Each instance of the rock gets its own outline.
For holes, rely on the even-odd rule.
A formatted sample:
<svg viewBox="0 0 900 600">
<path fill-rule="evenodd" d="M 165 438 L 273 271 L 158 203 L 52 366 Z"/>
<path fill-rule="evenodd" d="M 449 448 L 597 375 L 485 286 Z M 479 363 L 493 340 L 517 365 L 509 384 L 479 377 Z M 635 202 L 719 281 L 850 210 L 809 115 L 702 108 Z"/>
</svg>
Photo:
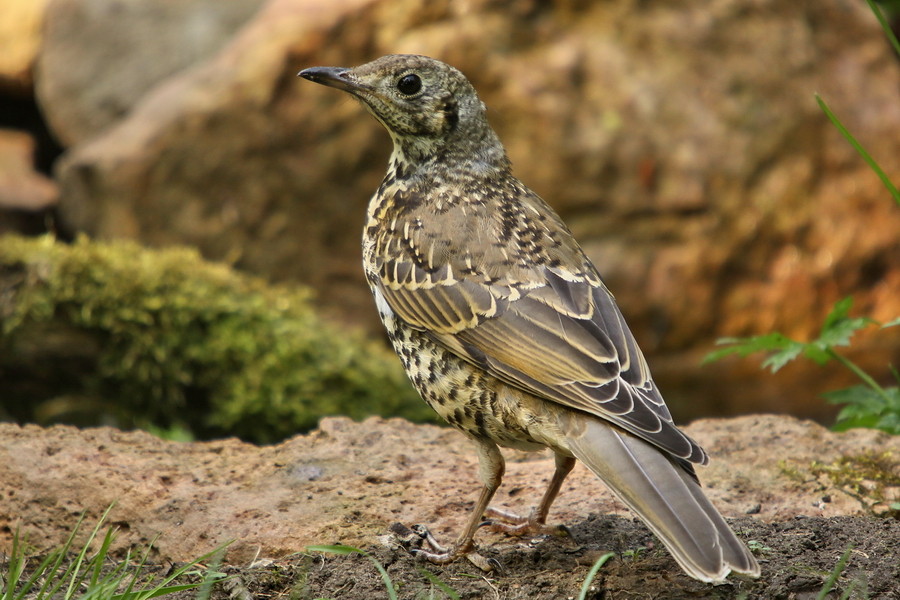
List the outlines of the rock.
<svg viewBox="0 0 900 600">
<path fill-rule="evenodd" d="M 34 170 L 33 162 L 34 140 L 26 133 L 17 131 L 0 129 L 0 210 L 40 211 L 56 204 L 58 189 L 53 181 Z"/>
<path fill-rule="evenodd" d="M 33 78 L 32 69 L 42 40 L 41 27 L 48 0 L 4 0 L 0 6 L 0 46 L 3 50 L 0 54 L 0 89 L 20 94 L 31 89 Z"/>
<path fill-rule="evenodd" d="M 897 62 L 871 13 L 862 3 L 757 0 L 642 4 L 517 2 L 509 6 L 486 1 L 421 3 L 380 0 L 272 0 L 218 54 L 152 87 L 123 121 L 73 149 L 60 164 L 61 208 L 70 227 L 101 237 L 135 237 L 151 245 L 196 244 L 204 254 L 277 279 L 298 279 L 319 289 L 323 304 L 338 318 L 379 328 L 361 272 L 358 234 L 367 201 L 383 174 L 389 149 L 388 135 L 355 103 L 293 77 L 300 68 L 315 65 L 354 65 L 388 52 L 418 52 L 442 58 L 468 74 L 490 108 L 489 114 L 523 179 L 562 213 L 617 296 L 675 413 L 684 415 L 776 410 L 827 418 L 835 412 L 816 396 L 823 390 L 853 383 L 849 376 L 811 366 L 792 367 L 770 381 L 751 361 L 733 361 L 699 371 L 699 359 L 720 335 L 751 335 L 776 329 L 800 339 L 814 335 L 834 301 L 853 293 L 860 313 L 885 321 L 900 313 L 900 216 L 880 182 L 821 112 L 811 95 L 817 91 L 889 174 L 899 170 L 900 138 L 883 133 L 900 130 Z M 855 358 L 887 382 L 887 363 L 900 361 L 900 337 L 859 338 Z"/>
<path fill-rule="evenodd" d="M 109 428 L 80 430 L 65 425 L 48 428 L 0 424 L 0 547 L 9 545 L 11 533 L 18 528 L 39 551 L 61 544 L 83 511 L 94 521 L 115 501 L 108 521 L 120 527 L 118 546 L 143 545 L 156 538 L 157 562 L 191 560 L 229 539 L 237 540 L 230 548 L 229 562 L 246 564 L 256 556 L 273 559 L 313 544 L 343 543 L 365 547 L 373 545 L 392 523 L 428 523 L 441 539 L 457 534 L 478 492 L 475 452 L 461 434 L 449 429 L 373 417 L 359 424 L 344 418 L 328 418 L 313 432 L 274 446 L 257 447 L 233 439 L 200 443 L 166 442 L 143 432 L 125 432 Z M 708 493 L 726 517 L 753 515 L 760 521 L 787 521 L 799 515 L 831 517 L 864 513 L 861 503 L 828 481 L 809 474 L 813 460 L 823 465 L 870 452 L 885 453 L 886 468 L 900 478 L 900 438 L 870 430 L 853 430 L 839 435 L 810 422 L 775 416 L 751 416 L 699 421 L 685 428 L 712 454 L 712 465 L 699 471 Z M 596 513 L 630 514 L 593 475 L 580 465 L 571 473 L 551 514 L 552 522 L 578 524 Z M 539 497 L 553 470 L 549 456 L 508 452 L 507 473 L 494 505 L 525 514 Z M 515 544 L 503 535 L 480 533 L 478 538 L 489 544 Z M 887 488 L 888 500 L 900 498 L 900 488 Z"/>
<path fill-rule="evenodd" d="M 54 0 L 49 7 L 39 59 L 37 91 L 42 108 L 59 140 L 67 147 L 90 138 L 121 118 L 157 83 L 216 52 L 262 4 L 262 0 L 233 0 L 226 2 L 214 0 Z"/>
</svg>

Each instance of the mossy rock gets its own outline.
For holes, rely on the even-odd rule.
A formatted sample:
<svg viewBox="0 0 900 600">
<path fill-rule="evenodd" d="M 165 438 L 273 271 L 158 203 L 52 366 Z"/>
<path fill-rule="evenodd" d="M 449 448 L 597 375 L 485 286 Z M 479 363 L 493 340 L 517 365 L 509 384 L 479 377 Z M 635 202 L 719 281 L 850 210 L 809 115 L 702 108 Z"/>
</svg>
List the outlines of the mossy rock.
<svg viewBox="0 0 900 600">
<path fill-rule="evenodd" d="M 184 248 L 150 250 L 130 242 L 97 242 L 82 238 L 69 245 L 47 237 L 37 239 L 0 235 L 0 378 L 4 383 L 0 406 L 9 418 L 47 423 L 68 419 L 82 425 L 110 423 L 123 427 L 154 425 L 163 429 L 186 428 L 199 437 L 234 435 L 254 442 L 272 442 L 315 426 L 321 416 L 343 414 L 357 419 L 372 414 L 404 416 L 413 420 L 431 420 L 432 413 L 417 396 L 388 348 L 319 318 L 312 307 L 310 290 L 297 286 L 277 286 L 202 259 L 195 250 Z"/>
</svg>

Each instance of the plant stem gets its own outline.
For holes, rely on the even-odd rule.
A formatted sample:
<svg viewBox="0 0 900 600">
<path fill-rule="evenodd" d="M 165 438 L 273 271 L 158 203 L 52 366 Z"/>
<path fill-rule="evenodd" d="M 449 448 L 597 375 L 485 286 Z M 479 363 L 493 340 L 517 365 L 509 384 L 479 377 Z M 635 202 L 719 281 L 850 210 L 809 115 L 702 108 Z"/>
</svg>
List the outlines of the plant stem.
<svg viewBox="0 0 900 600">
<path fill-rule="evenodd" d="M 837 361 L 850 370 L 866 384 L 882 397 L 887 403 L 891 403 L 892 399 L 882 387 L 867 373 L 850 360 L 834 351 L 834 349 L 829 347 L 826 351 L 830 357 Z"/>
</svg>

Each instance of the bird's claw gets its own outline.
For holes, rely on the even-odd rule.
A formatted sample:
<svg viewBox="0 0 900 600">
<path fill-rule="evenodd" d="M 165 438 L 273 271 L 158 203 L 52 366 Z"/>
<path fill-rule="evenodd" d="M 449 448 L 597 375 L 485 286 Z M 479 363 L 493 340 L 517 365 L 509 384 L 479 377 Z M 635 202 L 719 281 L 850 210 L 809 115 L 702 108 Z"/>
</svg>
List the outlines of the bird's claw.
<svg viewBox="0 0 900 600">
<path fill-rule="evenodd" d="M 571 537 L 571 533 L 565 525 L 548 525 L 532 515 L 525 517 L 501 509 L 489 508 L 485 511 L 485 516 L 489 518 L 480 525 L 486 527 L 491 531 L 505 533 L 512 536 L 539 535 L 544 535 L 556 537 Z"/>
<path fill-rule="evenodd" d="M 426 544 L 431 548 L 432 552 L 428 553 L 437 556 L 448 555 L 452 554 L 451 550 L 441 545 L 426 526 L 422 524 L 417 524 L 412 527 L 412 529 L 422 540 Z M 455 556 L 446 561 L 451 562 Z M 418 552 L 424 552 L 420 548 Z"/>
<path fill-rule="evenodd" d="M 389 528 L 394 538 L 399 544 L 418 559 L 441 565 L 447 565 L 463 556 L 482 571 L 498 573 L 502 571 L 502 567 L 498 561 L 492 558 L 487 558 L 476 552 L 474 543 L 470 542 L 462 545 L 456 544 L 449 548 L 441 545 L 426 526 L 421 524 L 414 525 L 410 528 L 400 523 L 395 523 Z"/>
<path fill-rule="evenodd" d="M 416 549 L 412 551 L 417 559 L 424 560 L 439 565 L 446 565 L 464 556 L 470 562 L 484 572 L 491 572 L 498 573 L 502 572 L 502 566 L 495 558 L 486 558 L 473 549 L 465 552 L 459 551 L 456 547 L 444 552 L 431 552 L 421 549 Z"/>
</svg>

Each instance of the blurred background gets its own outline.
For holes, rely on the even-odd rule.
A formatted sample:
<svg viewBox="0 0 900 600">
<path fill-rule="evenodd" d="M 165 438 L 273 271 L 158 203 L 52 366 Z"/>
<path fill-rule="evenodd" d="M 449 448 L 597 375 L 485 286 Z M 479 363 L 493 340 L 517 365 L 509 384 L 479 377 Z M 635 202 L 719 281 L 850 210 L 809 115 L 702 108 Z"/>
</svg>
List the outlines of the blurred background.
<svg viewBox="0 0 900 600">
<path fill-rule="evenodd" d="M 837 408 L 822 401 L 821 393 L 855 383 L 852 374 L 838 367 L 796 361 L 774 375 L 761 370 L 756 356 L 700 364 L 721 336 L 746 336 L 778 331 L 802 341 L 815 336 L 834 302 L 852 294 L 855 314 L 886 322 L 900 315 L 900 210 L 880 181 L 815 104 L 817 92 L 896 183 L 900 177 L 900 65 L 873 14 L 862 0 L 509 1 L 469 0 L 2 0 L 0 12 L 0 420 L 142 426 L 185 437 L 234 435 L 267 443 L 313 426 L 321 414 L 382 414 L 429 420 L 385 342 L 362 271 L 359 245 L 366 204 L 384 172 L 391 145 L 385 132 L 356 102 L 295 77 L 308 66 L 354 66 L 388 53 L 424 53 L 459 67 L 478 89 L 519 177 L 557 209 L 600 269 L 634 331 L 677 420 L 762 412 L 788 413 L 831 423 Z M 858 335 L 845 353 L 885 385 L 893 381 L 889 364 L 900 365 L 899 330 L 873 328 Z"/>
</svg>

